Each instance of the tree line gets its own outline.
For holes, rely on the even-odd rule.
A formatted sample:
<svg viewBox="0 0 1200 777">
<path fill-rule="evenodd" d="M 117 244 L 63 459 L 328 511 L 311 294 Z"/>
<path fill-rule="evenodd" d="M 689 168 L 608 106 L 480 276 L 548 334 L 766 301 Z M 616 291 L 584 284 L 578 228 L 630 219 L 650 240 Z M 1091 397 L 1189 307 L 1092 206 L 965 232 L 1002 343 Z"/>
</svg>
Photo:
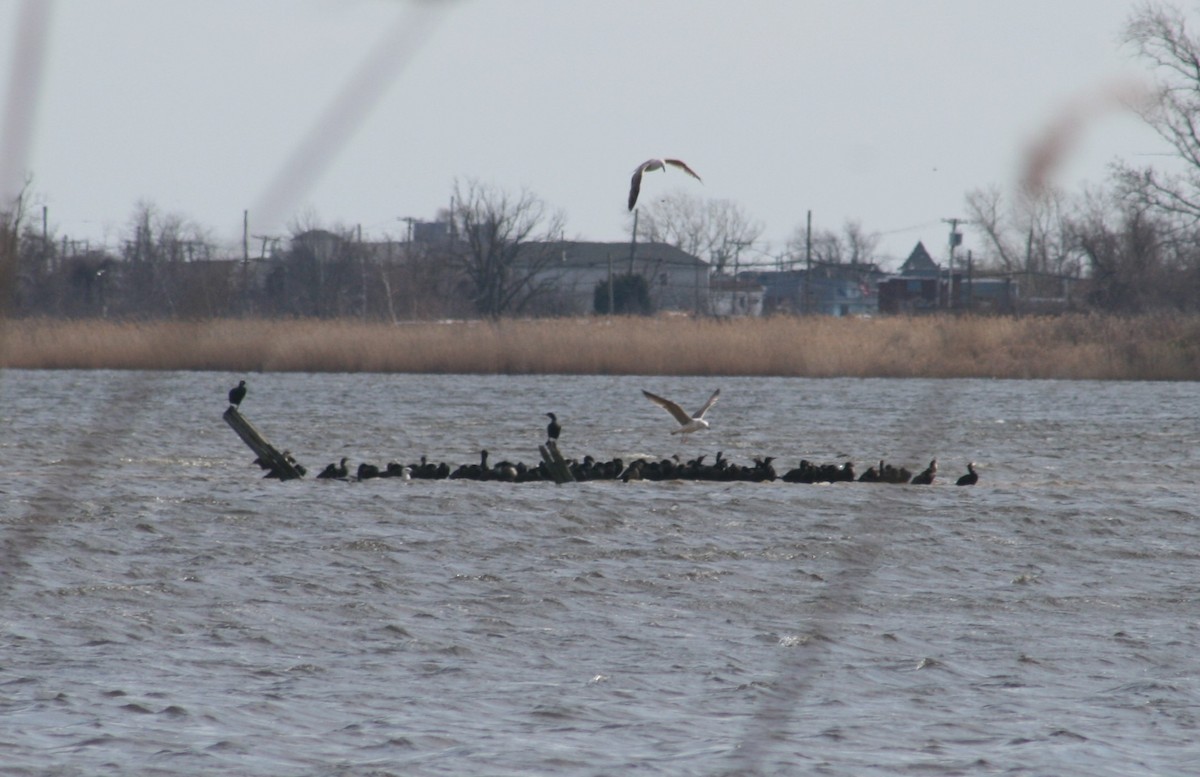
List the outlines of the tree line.
<svg viewBox="0 0 1200 777">
<path fill-rule="evenodd" d="M 363 244 L 352 229 L 295 223 L 288 249 L 250 261 L 223 260 L 208 230 L 178 215 L 161 215 L 152 204 L 138 204 L 117 250 L 71 246 L 29 216 L 27 190 L 0 210 L 0 302 L 6 315 L 147 318 L 257 315 L 410 319 L 451 317 L 560 314 L 569 307 L 542 271 L 555 260 L 550 246 L 563 240 L 565 217 L 529 191 L 511 192 L 475 181 L 454 182 L 452 208 L 437 217 L 447 228 L 442 240 L 397 241 L 394 255 L 381 255 L 377 244 Z M 1200 310 L 1200 129 L 1200 42 L 1183 12 L 1170 5 L 1146 5 L 1134 11 L 1123 31 L 1124 43 L 1147 68 L 1155 83 L 1152 91 L 1115 90 L 1099 98 L 1108 108 L 1134 111 L 1170 148 L 1168 170 L 1116 160 L 1106 183 L 1071 195 L 1050 184 L 1054 167 L 1069 146 L 1068 127 L 1086 117 L 1068 115 L 1031 150 L 1019 190 L 1011 193 L 994 186 L 975 189 L 964 197 L 969 227 L 983 244 L 973 262 L 977 271 L 1021 276 L 1024 295 L 1038 295 L 1037 278 L 1046 279 L 1048 294 L 1064 279 L 1076 280 L 1083 293 L 1074 302 L 1089 309 L 1123 314 Z M 708 262 L 713 273 L 730 274 L 764 261 L 763 227 L 734 202 L 675 194 L 639 207 L 636 240 L 669 243 Z M 880 237 L 851 220 L 838 231 L 798 227 L 782 251 L 769 260 L 778 267 L 873 262 Z M 596 287 L 595 311 L 650 311 L 644 278 L 613 278 L 611 289 Z"/>
</svg>

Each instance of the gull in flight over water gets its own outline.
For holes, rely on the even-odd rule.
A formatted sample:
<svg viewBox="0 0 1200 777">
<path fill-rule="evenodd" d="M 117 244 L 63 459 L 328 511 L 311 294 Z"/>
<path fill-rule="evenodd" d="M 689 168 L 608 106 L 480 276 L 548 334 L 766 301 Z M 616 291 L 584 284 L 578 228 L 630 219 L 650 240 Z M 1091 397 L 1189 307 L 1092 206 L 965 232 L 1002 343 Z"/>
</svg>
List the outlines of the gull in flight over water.
<svg viewBox="0 0 1200 777">
<path fill-rule="evenodd" d="M 691 176 L 702 182 L 701 177 L 684 162 L 678 159 L 660 159 L 654 158 L 644 162 L 637 167 L 632 176 L 628 202 L 628 209 L 632 211 L 636 203 L 640 189 L 643 172 L 661 170 L 665 171 L 667 165 L 678 167 Z"/>
<path fill-rule="evenodd" d="M 644 396 L 665 409 L 679 422 L 680 427 L 670 433 L 685 435 L 709 428 L 709 423 L 703 419 L 705 414 L 717 400 L 721 389 L 717 389 L 709 398 L 705 404 L 694 414 L 689 414 L 676 403 L 647 391 L 643 390 Z"/>
</svg>

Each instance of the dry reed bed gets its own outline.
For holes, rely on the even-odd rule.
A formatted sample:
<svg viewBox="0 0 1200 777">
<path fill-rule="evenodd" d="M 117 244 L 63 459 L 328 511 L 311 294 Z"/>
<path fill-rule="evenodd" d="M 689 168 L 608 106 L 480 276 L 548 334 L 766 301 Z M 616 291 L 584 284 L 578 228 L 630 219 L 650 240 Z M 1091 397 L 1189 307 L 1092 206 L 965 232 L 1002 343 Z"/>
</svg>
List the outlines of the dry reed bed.
<svg viewBox="0 0 1200 777">
<path fill-rule="evenodd" d="M 0 366 L 11 368 L 78 369 L 545 374 L 632 374 L 899 377 L 961 377 L 1178 380 L 1200 379 L 1200 317 L 1110 317 L 1077 315 L 1057 317 L 1005 318 L 944 317 L 849 319 L 820 317 L 723 320 L 676 317 L 389 324 L 339 320 L 228 320 L 140 323 L 37 320 L 8 321 L 0 330 Z"/>
</svg>

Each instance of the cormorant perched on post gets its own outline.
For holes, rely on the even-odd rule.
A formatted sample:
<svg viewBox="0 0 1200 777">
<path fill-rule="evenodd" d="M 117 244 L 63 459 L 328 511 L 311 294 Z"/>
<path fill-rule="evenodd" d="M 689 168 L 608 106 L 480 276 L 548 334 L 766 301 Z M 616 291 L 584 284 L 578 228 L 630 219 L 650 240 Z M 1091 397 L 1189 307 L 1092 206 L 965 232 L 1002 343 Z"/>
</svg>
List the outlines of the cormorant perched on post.
<svg viewBox="0 0 1200 777">
<path fill-rule="evenodd" d="M 237 386 L 229 390 L 228 395 L 229 402 L 232 406 L 240 408 L 240 404 L 246 396 L 247 390 L 245 380 L 241 380 Z"/>
<path fill-rule="evenodd" d="M 557 421 L 555 413 L 551 412 L 545 414 L 551 419 L 551 420 L 547 427 L 547 439 L 550 440 L 557 441 L 561 432 L 561 426 Z"/>
<path fill-rule="evenodd" d="M 968 473 L 963 475 L 957 480 L 956 485 L 961 486 L 968 486 L 975 485 L 978 481 L 978 474 L 974 467 L 974 462 L 969 462 L 967 465 Z"/>
</svg>

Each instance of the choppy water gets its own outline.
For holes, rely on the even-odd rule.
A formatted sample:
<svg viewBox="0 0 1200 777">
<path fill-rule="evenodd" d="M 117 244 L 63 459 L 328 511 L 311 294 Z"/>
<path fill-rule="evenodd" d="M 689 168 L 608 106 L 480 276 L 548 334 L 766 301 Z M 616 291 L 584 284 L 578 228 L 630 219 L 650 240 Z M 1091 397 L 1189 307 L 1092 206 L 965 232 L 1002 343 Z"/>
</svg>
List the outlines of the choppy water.
<svg viewBox="0 0 1200 777">
<path fill-rule="evenodd" d="M 0 773 L 16 775 L 460 775 L 465 774 L 1176 775 L 1200 772 L 1200 487 L 1200 388 L 1195 384 L 1057 382 L 327 375 L 251 375 L 244 414 L 313 471 L 334 459 L 472 462 L 479 452 L 535 463 L 548 409 L 564 421 L 563 452 L 572 455 L 776 455 L 784 468 L 800 460 L 873 462 L 883 457 L 918 469 L 936 454 L 946 478 L 931 488 L 860 484 L 637 483 L 511 484 L 458 481 L 261 481 L 247 450 L 221 420 L 225 392 L 239 376 L 218 373 L 9 372 L 0 375 L 0 542 Z M 638 394 L 643 387 L 698 405 L 717 384 L 723 389 L 710 431 L 685 442 L 667 434 L 673 421 Z M 970 490 L 949 485 L 971 459 L 980 463 L 981 483 Z"/>
</svg>

